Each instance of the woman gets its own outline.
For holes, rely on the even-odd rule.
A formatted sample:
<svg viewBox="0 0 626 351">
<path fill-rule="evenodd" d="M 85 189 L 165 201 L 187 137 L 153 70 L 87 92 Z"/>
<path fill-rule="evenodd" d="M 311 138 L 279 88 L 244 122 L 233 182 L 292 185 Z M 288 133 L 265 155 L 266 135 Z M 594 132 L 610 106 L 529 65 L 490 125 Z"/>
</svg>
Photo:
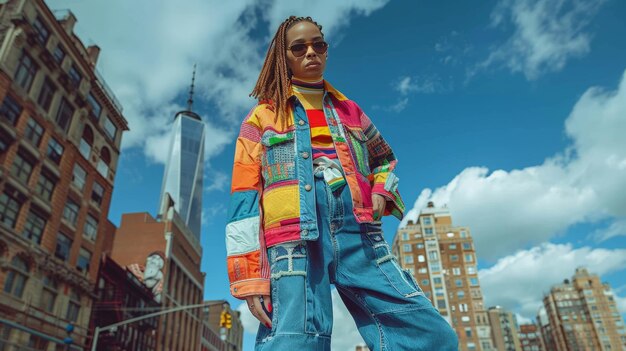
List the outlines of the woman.
<svg viewBox="0 0 626 351">
<path fill-rule="evenodd" d="M 250 311 L 261 323 L 257 335 L 256 350 L 329 350 L 332 325 L 331 283 L 335 285 L 343 301 L 355 320 L 359 331 L 371 350 L 457 350 L 457 336 L 425 296 L 409 272 L 400 268 L 382 235 L 380 216 L 392 214 L 401 220 L 404 206 L 397 189 L 398 178 L 392 173 L 397 162 L 392 150 L 357 104 L 347 98 L 323 79 L 328 47 L 320 26 L 310 18 L 291 16 L 280 25 L 271 43 L 260 75 L 252 94 L 259 102 L 244 119 L 236 145 L 231 191 L 231 200 L 226 235 L 228 269 L 232 296 L 246 300 Z"/>
</svg>

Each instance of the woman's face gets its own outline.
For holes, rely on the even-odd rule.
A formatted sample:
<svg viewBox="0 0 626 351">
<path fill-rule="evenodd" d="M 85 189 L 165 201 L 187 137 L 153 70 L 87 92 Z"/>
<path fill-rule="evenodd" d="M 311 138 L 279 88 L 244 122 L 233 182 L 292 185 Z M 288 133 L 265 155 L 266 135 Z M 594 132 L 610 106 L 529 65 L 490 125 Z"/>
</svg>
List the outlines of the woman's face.
<svg viewBox="0 0 626 351">
<path fill-rule="evenodd" d="M 327 52 L 323 54 L 316 53 L 313 48 L 312 43 L 323 41 L 323 37 L 320 31 L 316 25 L 307 21 L 302 21 L 297 23 L 287 31 L 286 35 L 287 53 L 287 62 L 288 66 L 295 77 L 309 79 L 321 79 L 326 66 Z M 296 57 L 290 49 L 294 44 L 307 44 L 306 52 L 303 56 Z"/>
</svg>

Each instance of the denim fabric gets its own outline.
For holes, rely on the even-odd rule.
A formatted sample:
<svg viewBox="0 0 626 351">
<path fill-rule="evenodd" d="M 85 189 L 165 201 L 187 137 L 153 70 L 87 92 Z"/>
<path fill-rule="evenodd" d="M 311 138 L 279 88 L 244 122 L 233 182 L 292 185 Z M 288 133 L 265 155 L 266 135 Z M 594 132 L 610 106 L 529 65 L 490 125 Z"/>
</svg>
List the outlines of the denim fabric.
<svg viewBox="0 0 626 351">
<path fill-rule="evenodd" d="M 323 172 L 317 169 L 314 175 L 317 220 L 319 235 L 317 240 L 296 241 L 275 245 L 267 250 L 271 271 L 272 329 L 260 325 L 257 335 L 255 351 L 330 350 L 333 317 L 332 313 L 331 284 L 335 285 L 341 298 L 354 319 L 360 333 L 371 351 L 429 350 L 458 350 L 457 335 L 425 296 L 409 272 L 401 269 L 383 236 L 380 222 L 359 224 L 353 216 L 351 196 L 348 187 L 344 186 L 332 192 L 324 179 Z"/>
</svg>

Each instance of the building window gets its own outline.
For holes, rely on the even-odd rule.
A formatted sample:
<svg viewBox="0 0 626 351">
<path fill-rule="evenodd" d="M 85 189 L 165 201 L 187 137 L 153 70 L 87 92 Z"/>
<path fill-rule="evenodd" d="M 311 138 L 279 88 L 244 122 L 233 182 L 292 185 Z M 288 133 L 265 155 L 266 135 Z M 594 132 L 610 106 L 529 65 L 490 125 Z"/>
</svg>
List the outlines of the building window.
<svg viewBox="0 0 626 351">
<path fill-rule="evenodd" d="M 468 343 L 467 344 L 467 350 L 470 351 L 474 351 L 476 350 L 476 346 L 475 343 L 471 342 L 470 342 Z M 471 330 L 470 333 L 471 335 Z"/>
<path fill-rule="evenodd" d="M 434 273 L 436 273 L 440 271 L 441 269 L 441 267 L 439 263 L 432 263 L 431 266 L 431 271 Z"/>
<path fill-rule="evenodd" d="M 93 186 L 91 198 L 96 204 L 101 205 L 102 203 L 103 198 L 104 194 L 104 189 L 99 183 L 95 182 L 94 181 Z"/>
<path fill-rule="evenodd" d="M 465 259 L 465 263 L 466 262 L 470 263 L 474 261 L 473 255 L 471 254 L 466 254 L 464 255 Z"/>
<path fill-rule="evenodd" d="M 30 210 L 22 233 L 23 237 L 37 244 L 41 244 L 41 238 L 43 234 L 46 224 L 46 220 L 37 214 Z"/>
<path fill-rule="evenodd" d="M 13 258 L 5 281 L 4 292 L 12 295 L 18 298 L 21 298 L 28 278 L 29 271 L 29 267 L 25 260 L 20 257 L 16 255 Z"/>
<path fill-rule="evenodd" d="M 460 275 L 461 273 L 461 269 L 458 267 L 453 267 L 452 269 L 453 275 Z"/>
<path fill-rule="evenodd" d="M 458 255 L 450 255 L 450 260 L 453 262 L 458 262 L 459 258 Z"/>
<path fill-rule="evenodd" d="M 38 99 L 38 104 L 47 112 L 49 111 L 51 104 L 53 98 L 56 91 L 56 87 L 50 79 L 46 77 L 40 91 Z"/>
<path fill-rule="evenodd" d="M 409 236 L 408 233 L 402 233 L 402 240 L 404 241 L 409 240 Z"/>
<path fill-rule="evenodd" d="M 100 104 L 92 93 L 90 93 L 87 98 L 88 103 L 91 107 L 90 115 L 97 120 L 99 119 L 102 109 L 101 105 Z"/>
<path fill-rule="evenodd" d="M 425 258 L 424 255 L 418 255 L 418 262 L 425 262 Z"/>
<path fill-rule="evenodd" d="M 66 319 L 70 321 L 75 322 L 79 319 L 78 318 L 80 311 L 80 295 L 73 289 L 71 289 L 70 296 L 70 301 L 69 301 L 67 310 L 66 315 Z"/>
<path fill-rule="evenodd" d="M 110 119 L 109 117 L 106 117 L 104 123 L 104 128 L 107 135 L 110 139 L 114 141 L 116 137 L 117 128 Z"/>
<path fill-rule="evenodd" d="M 28 184 L 29 179 L 33 169 L 33 164 L 25 157 L 18 152 L 15 156 L 11 169 L 11 174 L 25 184 Z"/>
<path fill-rule="evenodd" d="M 83 233 L 84 237 L 93 242 L 95 242 L 97 237 L 98 224 L 98 220 L 94 217 L 88 213 L 84 227 Z"/>
<path fill-rule="evenodd" d="M 461 290 L 459 291 L 457 291 L 457 295 L 459 299 L 461 299 L 465 297 L 465 292 Z"/>
<path fill-rule="evenodd" d="M 418 249 L 422 249 L 424 248 L 424 244 L 420 243 L 418 244 L 416 244 L 416 248 Z"/>
<path fill-rule="evenodd" d="M 466 268 L 467 274 L 476 274 L 476 267 L 474 266 L 467 266 Z"/>
<path fill-rule="evenodd" d="M 82 76 L 77 68 L 73 63 L 70 69 L 69 74 L 69 75 L 71 83 L 75 88 L 78 88 L 82 79 Z"/>
<path fill-rule="evenodd" d="M 459 311 L 462 312 L 468 312 L 468 305 L 464 303 L 460 303 L 462 304 L 459 304 Z M 462 319 L 463 322 L 469 322 L 470 320 L 471 319 L 467 316 L 463 316 Z M 468 319 L 465 319 L 466 318 Z"/>
<path fill-rule="evenodd" d="M 470 285 L 473 286 L 477 286 L 479 285 L 478 280 L 478 278 L 474 277 L 470 278 L 469 277 Z"/>
<path fill-rule="evenodd" d="M 455 283 L 456 287 L 461 287 L 463 286 L 462 281 L 461 279 L 455 279 Z"/>
<path fill-rule="evenodd" d="M 472 248 L 471 243 L 467 242 L 466 242 L 461 245 L 463 245 L 463 249 L 466 250 L 471 250 Z"/>
<path fill-rule="evenodd" d="M 20 59 L 15 75 L 15 82 L 26 91 L 29 91 L 33 81 L 38 69 L 38 66 L 32 58 L 24 51 Z"/>
<path fill-rule="evenodd" d="M 440 277 L 437 277 L 433 278 L 434 285 L 435 284 L 442 284 L 442 278 Z"/>
<path fill-rule="evenodd" d="M 466 231 L 461 231 L 460 234 L 461 238 L 466 238 L 467 236 L 467 235 Z"/>
<path fill-rule="evenodd" d="M 72 117 L 74 113 L 74 109 L 71 105 L 66 98 L 62 98 L 57 113 L 56 118 L 56 122 L 66 134 L 68 130 L 71 123 Z"/>
<path fill-rule="evenodd" d="M 81 154 L 85 159 L 89 160 L 89 157 L 91 153 L 94 137 L 92 129 L 87 125 L 85 125 L 83 130 L 83 134 L 81 138 L 79 146 L 79 150 Z"/>
<path fill-rule="evenodd" d="M 12 228 L 14 228 L 20 209 L 21 205 L 16 199 L 10 196 L 6 193 L 2 193 L 0 196 L 0 222 L 5 224 Z"/>
<path fill-rule="evenodd" d="M 86 180 L 87 173 L 86 172 L 79 164 L 75 164 L 74 166 L 72 178 L 72 184 L 76 185 L 81 191 L 85 188 L 84 187 Z"/>
<path fill-rule="evenodd" d="M 22 111 L 22 107 L 19 104 L 14 98 L 9 95 L 6 95 L 0 108 L 0 114 L 3 118 L 7 120 L 13 125 L 15 125 Z"/>
<path fill-rule="evenodd" d="M 430 225 L 432 224 L 431 219 L 431 217 L 423 217 L 424 226 L 425 225 Z"/>
<path fill-rule="evenodd" d="M 60 44 L 56 46 L 54 52 L 53 51 L 53 56 L 55 60 L 58 64 L 62 64 L 63 61 L 66 55 L 65 51 L 61 46 Z"/>
<path fill-rule="evenodd" d="M 457 245 L 455 244 L 450 244 L 449 247 L 450 250 L 455 250 L 457 249 Z"/>
<path fill-rule="evenodd" d="M 111 156 L 109 151 L 108 148 L 104 147 L 101 150 L 100 155 L 100 159 L 97 164 L 96 168 L 99 173 L 104 177 L 108 177 L 109 167 L 111 160 Z"/>
<path fill-rule="evenodd" d="M 424 279 L 421 281 L 421 285 L 424 286 L 429 285 L 429 283 L 430 283 L 428 279 Z"/>
<path fill-rule="evenodd" d="M 419 274 L 427 274 L 428 272 L 427 268 L 419 268 L 418 271 Z"/>
<path fill-rule="evenodd" d="M 81 247 L 79 253 L 79 255 L 77 261 L 76 268 L 80 271 L 84 273 L 88 273 L 89 271 L 90 264 L 92 255 L 89 251 Z"/>
<path fill-rule="evenodd" d="M 57 164 L 60 164 L 64 149 L 62 145 L 55 139 L 54 138 L 50 138 L 48 145 L 47 154 L 48 157 Z"/>
<path fill-rule="evenodd" d="M 75 202 L 72 200 L 68 198 L 63 211 L 62 217 L 75 226 L 77 221 L 79 209 L 79 205 Z"/>
<path fill-rule="evenodd" d="M 433 233 L 433 228 L 425 228 L 425 234 L 428 235 L 432 235 Z"/>
<path fill-rule="evenodd" d="M 406 255 L 408 256 L 404 256 L 404 260 L 405 264 L 413 264 L 414 260 L 413 261 L 413 256 L 411 255 Z"/>
<path fill-rule="evenodd" d="M 51 200 L 55 185 L 56 181 L 51 177 L 43 172 L 40 172 L 39 179 L 35 190 L 43 199 L 47 200 Z"/>
<path fill-rule="evenodd" d="M 27 123 L 27 125 L 24 133 L 24 137 L 31 142 L 34 146 L 39 147 L 40 142 L 43 134 L 43 128 L 34 118 L 30 117 Z"/>
<path fill-rule="evenodd" d="M 48 276 L 44 276 L 43 281 L 43 288 L 42 293 L 40 297 L 40 307 L 49 313 L 53 313 L 56 300 L 58 292 L 58 284 L 55 280 Z"/>
<path fill-rule="evenodd" d="M 430 251 L 428 252 L 429 260 L 438 260 L 438 255 L 437 251 Z"/>
<path fill-rule="evenodd" d="M 446 309 L 446 305 L 445 300 L 441 299 L 438 299 L 437 301 L 437 305 L 438 309 Z"/>
<path fill-rule="evenodd" d="M 58 233 L 55 251 L 55 257 L 56 257 L 64 261 L 66 261 L 69 259 L 69 255 L 72 244 L 72 240 L 67 236 L 61 233 Z"/>
<path fill-rule="evenodd" d="M 403 244 L 403 251 L 406 252 L 411 252 L 412 250 L 412 248 L 410 244 Z"/>
<path fill-rule="evenodd" d="M 37 17 L 33 23 L 33 27 L 36 33 L 36 37 L 39 42 L 44 46 L 45 46 L 47 42 L 50 35 L 50 32 L 46 25 L 43 22 L 40 17 Z"/>
</svg>

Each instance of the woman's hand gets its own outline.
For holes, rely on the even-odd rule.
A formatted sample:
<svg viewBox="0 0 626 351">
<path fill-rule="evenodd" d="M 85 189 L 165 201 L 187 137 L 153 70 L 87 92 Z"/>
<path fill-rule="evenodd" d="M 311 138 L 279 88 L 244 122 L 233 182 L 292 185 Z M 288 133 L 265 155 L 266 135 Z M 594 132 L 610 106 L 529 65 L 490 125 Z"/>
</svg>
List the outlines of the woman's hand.
<svg viewBox="0 0 626 351">
<path fill-rule="evenodd" d="M 373 216 L 374 220 L 378 220 L 382 217 L 386 203 L 386 202 L 385 198 L 381 195 L 377 194 L 372 194 L 373 212 Z"/>
<path fill-rule="evenodd" d="M 249 309 L 253 316 L 256 318 L 268 328 L 272 328 L 271 320 L 265 312 L 260 304 L 264 303 L 267 311 L 271 312 L 272 310 L 271 300 L 269 295 L 264 295 L 262 296 L 257 295 L 246 297 L 246 301 Z M 261 303 L 261 297 L 264 300 Z"/>
</svg>

